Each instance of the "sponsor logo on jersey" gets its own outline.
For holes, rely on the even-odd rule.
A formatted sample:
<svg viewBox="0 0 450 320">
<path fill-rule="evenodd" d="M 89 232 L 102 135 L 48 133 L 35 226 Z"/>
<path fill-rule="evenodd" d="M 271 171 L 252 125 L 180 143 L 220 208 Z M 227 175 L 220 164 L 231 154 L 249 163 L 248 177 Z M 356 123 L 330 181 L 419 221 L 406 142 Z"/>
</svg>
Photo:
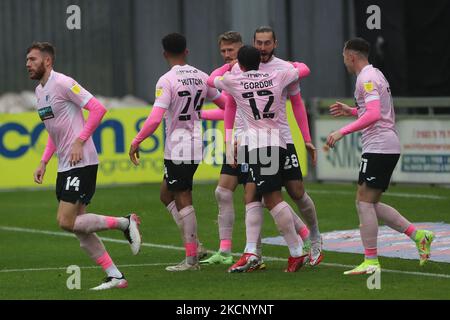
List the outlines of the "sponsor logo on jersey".
<svg viewBox="0 0 450 320">
<path fill-rule="evenodd" d="M 51 106 L 49 106 L 42 108 L 38 109 L 38 113 L 40 118 L 42 121 L 50 119 L 55 117 L 53 112 Z"/>
<path fill-rule="evenodd" d="M 78 94 L 76 95 L 80 94 L 81 90 L 80 86 L 77 84 L 76 84 L 71 87 L 71 91 L 75 94 Z"/>
<path fill-rule="evenodd" d="M 176 71 L 176 75 L 180 75 L 192 73 L 198 73 L 198 70 L 194 69 L 190 70 L 178 70 Z"/>
<path fill-rule="evenodd" d="M 366 92 L 369 93 L 372 91 L 373 91 L 373 84 L 370 80 L 369 82 L 365 82 L 363 85 Z"/>
</svg>

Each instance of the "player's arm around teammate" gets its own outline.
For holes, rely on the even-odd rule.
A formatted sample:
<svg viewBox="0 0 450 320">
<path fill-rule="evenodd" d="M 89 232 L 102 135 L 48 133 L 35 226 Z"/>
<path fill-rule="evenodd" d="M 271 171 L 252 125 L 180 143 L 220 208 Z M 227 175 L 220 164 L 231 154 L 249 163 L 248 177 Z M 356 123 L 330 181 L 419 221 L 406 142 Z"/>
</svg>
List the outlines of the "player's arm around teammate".
<svg viewBox="0 0 450 320">
<path fill-rule="evenodd" d="M 302 218 L 307 224 L 307 228 L 303 223 L 295 211 L 293 211 L 293 218 L 296 222 L 296 229 L 303 240 L 305 252 L 310 252 L 310 265 L 315 266 L 319 264 L 323 258 L 322 249 L 322 244 L 316 210 L 314 202 L 305 190 L 301 169 L 299 165 L 297 152 L 292 138 L 291 129 L 287 121 L 286 109 L 281 111 L 278 121 L 281 135 L 287 144 L 286 161 L 283 167 L 283 184 L 290 197 L 295 203 Z M 260 51 L 261 57 L 261 70 L 268 72 L 289 68 L 290 64 L 299 65 L 302 69 L 298 77 L 301 79 L 309 75 L 310 71 L 306 65 L 301 63 L 291 63 L 278 58 L 274 54 L 278 43 L 273 28 L 266 26 L 261 26 L 254 31 L 253 45 Z M 303 103 L 300 92 L 299 82 L 290 85 L 283 91 L 283 101 L 289 94 L 292 104 L 293 112 L 298 125 L 302 134 L 306 149 L 314 165 L 317 159 L 316 150 L 311 140 L 306 109 Z"/>
</svg>

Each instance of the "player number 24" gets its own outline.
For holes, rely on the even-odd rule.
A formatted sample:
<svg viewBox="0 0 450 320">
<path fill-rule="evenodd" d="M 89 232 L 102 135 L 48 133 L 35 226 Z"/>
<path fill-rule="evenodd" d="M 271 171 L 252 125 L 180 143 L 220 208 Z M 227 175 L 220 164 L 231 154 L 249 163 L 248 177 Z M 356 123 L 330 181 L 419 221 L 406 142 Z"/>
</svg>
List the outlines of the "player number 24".
<svg viewBox="0 0 450 320">
<path fill-rule="evenodd" d="M 179 97 L 188 97 L 187 102 L 183 109 L 178 117 L 180 121 L 187 121 L 191 119 L 191 115 L 189 114 L 188 113 L 190 105 L 192 100 L 191 93 L 188 91 L 179 91 L 178 94 Z M 200 101 L 200 96 L 201 96 L 202 90 L 198 90 L 194 98 L 194 109 L 196 112 L 200 111 L 204 101 L 204 97 Z"/>
</svg>

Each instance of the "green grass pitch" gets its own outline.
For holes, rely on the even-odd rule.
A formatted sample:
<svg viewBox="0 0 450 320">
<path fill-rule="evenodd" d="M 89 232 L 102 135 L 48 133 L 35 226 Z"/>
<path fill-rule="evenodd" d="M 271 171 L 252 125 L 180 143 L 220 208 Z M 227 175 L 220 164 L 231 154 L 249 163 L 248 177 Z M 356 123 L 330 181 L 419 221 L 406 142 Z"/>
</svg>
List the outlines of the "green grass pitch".
<svg viewBox="0 0 450 320">
<path fill-rule="evenodd" d="M 135 210 L 141 217 L 144 246 L 138 256 L 132 256 L 128 244 L 109 240 L 104 242 L 114 261 L 125 274 L 129 282 L 129 289 L 94 292 L 87 289 L 99 284 L 104 276 L 103 271 L 92 262 L 80 248 L 76 238 L 62 235 L 56 224 L 56 212 L 57 204 L 53 190 L 0 192 L 0 222 L 0 299 L 200 299 L 204 300 L 299 299 L 450 299 L 450 264 L 431 262 L 421 268 L 416 260 L 408 260 L 380 257 L 382 268 L 396 271 L 381 273 L 381 290 L 369 290 L 366 285 L 367 276 L 343 276 L 342 272 L 346 270 L 342 265 L 356 265 L 362 261 L 361 255 L 326 252 L 323 263 L 316 268 L 306 267 L 293 274 L 283 273 L 289 251 L 284 247 L 264 245 L 263 254 L 268 257 L 266 271 L 243 274 L 228 274 L 225 266 L 205 266 L 198 272 L 171 273 L 164 270 L 167 265 L 179 262 L 184 256 L 179 232 L 171 217 L 159 200 L 159 184 L 99 188 L 87 212 L 120 216 Z M 425 186 L 392 186 L 382 200 L 394 206 L 412 222 L 443 221 L 449 224 L 450 189 Z M 321 232 L 358 228 L 358 219 L 354 204 L 355 185 L 347 184 L 340 185 L 306 183 L 307 189 L 316 204 Z M 205 247 L 210 250 L 217 250 L 218 244 L 217 209 L 214 195 L 215 183 L 194 185 L 194 204 L 197 216 L 199 236 Z M 232 251 L 240 254 L 245 246 L 243 192 L 239 186 L 235 196 L 236 216 Z M 81 290 L 69 290 L 66 286 L 67 278 L 71 275 L 65 272 L 69 265 L 81 266 Z M 266 210 L 263 237 L 279 235 L 270 215 Z M 436 200 L 390 196 L 389 193 L 440 195 L 442 199 Z M 106 231 L 98 234 L 103 238 L 124 240 L 122 232 Z M 40 231 L 49 231 L 58 233 L 45 233 Z"/>
</svg>

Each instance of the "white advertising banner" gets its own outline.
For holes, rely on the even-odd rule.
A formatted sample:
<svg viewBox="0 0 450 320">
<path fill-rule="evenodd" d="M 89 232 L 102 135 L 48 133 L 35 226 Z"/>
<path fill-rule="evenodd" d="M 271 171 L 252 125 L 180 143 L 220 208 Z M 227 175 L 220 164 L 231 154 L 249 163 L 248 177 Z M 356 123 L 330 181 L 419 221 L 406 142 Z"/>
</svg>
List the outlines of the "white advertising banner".
<svg viewBox="0 0 450 320">
<path fill-rule="evenodd" d="M 342 127 L 350 122 L 350 118 L 344 118 L 342 119 L 331 119 L 317 120 L 315 123 L 315 144 L 318 149 L 317 174 L 317 179 L 322 180 L 332 180 L 353 181 L 357 181 L 358 177 L 359 167 L 362 148 L 360 133 L 354 133 L 346 136 L 337 143 L 335 147 L 327 152 L 323 150 L 328 135 L 332 132 Z"/>
<path fill-rule="evenodd" d="M 392 181 L 399 182 L 430 183 L 439 183 L 450 184 L 450 121 L 438 120 L 405 120 L 397 121 L 397 129 L 399 134 L 402 150 L 402 154 L 392 177 Z M 326 152 L 321 148 L 325 143 L 328 134 L 349 123 L 349 119 L 320 119 L 315 122 L 315 142 L 318 149 L 317 179 L 326 180 L 357 181 L 358 177 L 360 157 L 362 150 L 360 132 L 346 136 L 336 144 L 335 148 Z"/>
<path fill-rule="evenodd" d="M 450 185 L 450 121 L 434 120 L 402 120 L 397 123 L 402 149 L 402 154 L 393 176 L 393 181 L 404 182 L 445 183 Z"/>
</svg>

